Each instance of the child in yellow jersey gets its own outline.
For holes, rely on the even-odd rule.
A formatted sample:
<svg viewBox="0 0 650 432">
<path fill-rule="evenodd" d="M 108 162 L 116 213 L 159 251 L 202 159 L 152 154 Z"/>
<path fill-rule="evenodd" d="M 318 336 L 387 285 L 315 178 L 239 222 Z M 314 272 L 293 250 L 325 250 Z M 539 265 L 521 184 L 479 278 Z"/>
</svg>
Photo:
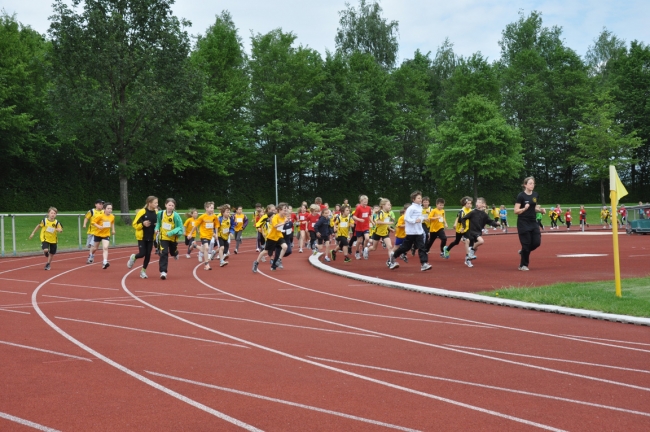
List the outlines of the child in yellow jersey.
<svg viewBox="0 0 650 432">
<path fill-rule="evenodd" d="M 175 210 L 176 202 L 172 197 L 165 200 L 165 210 L 160 211 L 157 216 L 157 223 L 155 229 L 156 235 L 160 234 L 160 256 L 159 263 L 160 277 L 163 281 L 167 278 L 168 264 L 168 259 L 171 254 L 177 261 L 179 257 L 178 244 L 178 237 L 184 233 L 184 227 L 180 215 Z"/>
<path fill-rule="evenodd" d="M 98 248 L 100 243 L 102 244 L 103 256 L 103 269 L 107 269 L 110 265 L 108 261 L 108 249 L 110 245 L 110 234 L 115 235 L 114 215 L 112 215 L 113 203 L 108 202 L 104 204 L 104 210 L 102 214 L 98 214 L 92 218 L 92 223 L 95 228 L 95 232 L 93 241 L 93 245 L 90 250 L 90 254 L 87 263 L 90 264 L 94 261 L 94 253 Z"/>
<path fill-rule="evenodd" d="M 87 236 L 86 247 L 89 248 L 93 245 L 94 241 L 94 227 L 91 222 L 94 216 L 103 212 L 104 205 L 104 201 L 98 198 L 95 203 L 95 208 L 88 211 L 84 217 L 83 228 L 85 228 L 88 224 L 87 232 Z"/>
<path fill-rule="evenodd" d="M 258 232 L 258 243 L 261 247 L 260 254 L 262 262 L 265 262 L 267 254 L 264 253 L 265 249 L 266 240 L 269 230 L 269 225 L 271 218 L 276 214 L 276 208 L 274 204 L 270 204 L 266 206 L 266 211 L 256 222 L 256 228 Z M 271 251 L 268 255 L 270 256 L 272 253 Z"/>
<path fill-rule="evenodd" d="M 247 216 L 243 212 L 242 206 L 238 206 L 234 215 L 234 225 L 235 241 L 236 243 L 234 251 L 235 254 L 238 254 L 238 250 L 242 242 L 242 238 L 243 232 L 246 228 L 249 222 Z"/>
<path fill-rule="evenodd" d="M 138 243 L 138 254 L 132 254 L 127 263 L 127 268 L 131 269 L 138 258 L 145 258 L 140 273 L 140 278 L 147 279 L 148 277 L 146 273 L 150 259 L 155 237 L 155 229 L 157 218 L 158 199 L 154 196 L 148 196 L 144 207 L 137 212 L 133 220 L 132 225 L 135 230 L 135 236 Z"/>
<path fill-rule="evenodd" d="M 204 270 L 212 270 L 209 263 L 210 261 L 210 253 L 209 255 L 210 242 L 216 238 L 216 234 L 219 227 L 219 223 L 218 216 L 214 212 L 214 202 L 204 202 L 205 213 L 195 220 L 194 237 L 201 240 L 201 250 L 199 253 L 199 262 L 204 261 Z"/>
<path fill-rule="evenodd" d="M 491 209 L 490 214 L 492 218 L 495 222 L 500 223 L 499 216 L 500 209 L 495 206 L 497 205 L 493 204 Z M 496 230 L 495 226 L 494 228 L 493 226 L 493 230 Z"/>
<path fill-rule="evenodd" d="M 390 216 L 390 212 L 392 207 L 390 201 L 384 198 L 380 198 L 379 206 L 379 210 L 374 222 L 376 228 L 372 236 L 372 244 L 370 248 L 366 247 L 364 250 L 364 257 L 367 256 L 369 251 L 375 251 L 380 243 L 381 242 L 385 243 L 388 250 L 388 257 L 389 259 L 392 252 L 392 243 L 390 237 L 391 226 L 394 222 Z M 388 265 L 390 264 L 387 260 Z"/>
<path fill-rule="evenodd" d="M 377 220 L 380 210 L 380 206 L 376 205 L 374 205 L 372 211 L 372 217 L 370 223 L 369 238 L 370 236 L 368 243 L 363 247 L 368 247 L 372 245 L 372 238 L 375 232 L 376 228 L 375 220 L 376 221 Z"/>
<path fill-rule="evenodd" d="M 399 246 L 403 244 L 406 237 L 405 224 L 404 215 L 407 209 L 410 205 L 410 203 L 406 203 L 400 211 L 400 216 L 396 224 L 395 233 L 395 244 L 392 251 L 394 253 L 399 247 Z M 408 260 L 406 254 L 402 254 L 401 257 L 404 262 L 408 263 Z"/>
<path fill-rule="evenodd" d="M 352 259 L 348 256 L 351 253 L 350 246 L 348 239 L 352 228 L 350 223 L 353 220 L 350 214 L 350 209 L 349 205 L 343 205 L 340 209 L 340 213 L 332 218 L 332 223 L 336 236 L 336 240 L 338 245 L 338 249 L 344 253 L 344 262 L 348 263 Z M 330 251 L 331 259 L 336 261 L 337 248 Z"/>
<path fill-rule="evenodd" d="M 608 206 L 603 206 L 603 208 L 600 213 L 601 224 L 602 223 L 604 223 L 603 229 L 606 229 L 609 224 L 609 228 L 612 228 L 610 221 L 611 214 L 607 207 Z"/>
<path fill-rule="evenodd" d="M 428 218 L 430 225 L 430 230 L 429 239 L 426 245 L 426 250 L 428 254 L 432 246 L 436 239 L 439 238 L 441 242 L 440 247 L 440 256 L 445 259 L 449 258 L 448 253 L 445 253 L 445 248 L 447 241 L 445 230 L 448 226 L 446 221 L 444 207 L 446 201 L 442 198 L 438 198 L 436 201 L 436 207 L 429 213 Z"/>
<path fill-rule="evenodd" d="M 448 258 L 452 248 L 457 245 L 462 241 L 465 243 L 466 255 L 469 254 L 469 242 L 465 241 L 464 234 L 469 231 L 469 221 L 466 221 L 462 224 L 459 222 L 462 217 L 467 214 L 472 210 L 472 205 L 473 201 L 471 197 L 466 196 L 462 198 L 460 202 L 462 207 L 457 216 L 454 222 L 454 227 L 456 232 L 456 236 L 454 241 L 447 246 L 443 247 L 443 251 L 444 255 Z"/>
<path fill-rule="evenodd" d="M 188 248 L 187 251 L 186 258 L 190 259 L 192 249 L 198 248 L 193 236 L 196 220 L 198 217 L 198 212 L 195 208 L 191 208 L 186 215 L 188 217 L 184 223 L 185 244 Z"/>
<path fill-rule="evenodd" d="M 218 232 L 220 268 L 228 264 L 226 260 L 229 254 L 230 235 L 234 230 L 230 213 L 230 207 L 228 204 L 224 204 L 220 209 L 221 216 L 219 218 L 220 227 Z"/>
<path fill-rule="evenodd" d="M 58 212 L 55 207 L 50 207 L 48 210 L 48 214 L 46 218 L 42 219 L 37 225 L 29 237 L 30 241 L 39 228 L 41 229 L 40 238 L 44 255 L 47 259 L 47 262 L 45 266 L 45 270 L 50 270 L 51 262 L 57 251 L 58 233 L 63 232 L 62 225 L 57 221 L 56 216 Z"/>
<path fill-rule="evenodd" d="M 427 195 L 422 198 L 422 220 L 423 220 L 422 224 L 423 230 L 425 234 L 425 246 L 428 240 L 430 229 L 430 224 L 429 215 L 432 210 L 430 203 L 430 199 Z"/>
<path fill-rule="evenodd" d="M 279 254 L 275 254 L 271 266 L 271 270 L 275 271 L 278 267 L 282 268 L 282 259 L 287 249 L 287 245 L 283 235 L 283 231 L 286 220 L 288 216 L 288 205 L 285 203 L 280 203 L 277 207 L 278 213 L 273 215 L 270 219 L 268 231 L 265 244 L 265 250 L 261 252 L 253 264 L 253 273 L 257 273 L 259 262 L 266 253 L 270 256 L 275 253 L 276 248 L 278 246 L 281 250 Z M 268 206 L 267 211 L 270 207 L 275 207 L 273 206 Z"/>
</svg>

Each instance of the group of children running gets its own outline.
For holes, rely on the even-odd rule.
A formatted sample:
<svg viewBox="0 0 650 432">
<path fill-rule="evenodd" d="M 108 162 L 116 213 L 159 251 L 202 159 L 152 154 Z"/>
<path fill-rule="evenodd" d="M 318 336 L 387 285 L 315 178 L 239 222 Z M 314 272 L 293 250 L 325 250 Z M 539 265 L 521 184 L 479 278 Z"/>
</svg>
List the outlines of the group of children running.
<svg viewBox="0 0 650 432">
<path fill-rule="evenodd" d="M 297 213 L 286 203 L 264 207 L 257 203 L 253 220 L 257 231 L 257 257 L 253 263 L 253 272 L 257 272 L 259 264 L 269 258 L 272 271 L 283 268 L 282 259 L 292 254 L 295 232 L 299 254 L 306 248 L 315 254 L 323 251 L 326 261 L 336 260 L 342 254 L 344 262 L 369 258 L 370 253 L 382 249 L 386 255 L 386 265 L 393 270 L 399 267 L 396 258 L 408 262 L 407 252 L 418 255 L 422 271 L 429 270 L 428 256 L 436 240 L 439 239 L 440 258 L 449 259 L 451 250 L 462 242 L 465 249 L 465 265 L 472 268 L 478 248 L 484 243 L 485 226 L 491 226 L 508 232 L 507 211 L 504 205 L 487 210 L 485 199 L 478 198 L 473 209 L 473 198 L 466 196 L 460 200 L 461 208 L 452 224 L 456 236 L 449 244 L 445 231 L 448 227 L 445 211 L 445 200 L 438 197 L 433 208 L 429 198 L 416 191 L 411 196 L 411 202 L 404 205 L 396 215 L 389 200 L 382 197 L 374 207 L 368 206 L 368 196 L 360 195 L 358 204 L 353 208 L 346 201 L 332 209 L 318 197 L 312 205 L 303 202 Z M 243 232 L 250 223 L 241 206 L 233 210 L 227 203 L 215 209 L 214 201 L 204 203 L 204 213 L 200 215 L 196 209 L 190 209 L 184 222 L 176 210 L 176 201 L 169 197 L 161 210 L 157 197 L 149 196 L 132 221 L 139 252 L 131 255 L 127 263 L 130 269 L 139 258 L 144 260 L 139 276 L 146 279 L 152 251 L 159 255 L 160 279 L 167 279 L 169 256 L 179 260 L 179 240 L 183 235 L 188 259 L 194 249 L 198 249 L 198 259 L 206 270 L 212 270 L 211 262 L 218 255 L 220 268 L 227 265 L 230 252 L 230 242 L 234 241 L 233 253 L 238 254 Z M 111 203 L 97 200 L 94 208 L 86 213 L 83 225 L 87 230 L 88 264 L 94 263 L 94 254 L 102 245 L 102 269 L 109 268 L 108 254 L 110 236 L 115 234 L 115 221 Z M 53 256 L 57 251 L 57 237 L 64 229 L 56 219 L 57 209 L 51 206 L 47 216 L 34 228 L 30 240 L 39 228 L 43 252 L 48 261 L 44 269 L 50 270 Z M 570 230 L 572 221 L 571 208 L 564 212 L 558 206 L 548 211 L 552 229 L 559 229 L 557 222 L 564 223 Z M 605 205 L 600 215 L 605 228 L 610 223 L 611 213 Z M 579 220 L 581 228 L 587 227 L 585 206 L 580 206 Z M 542 230 L 541 213 L 537 213 L 537 222 Z M 393 232 L 395 241 L 390 240 Z"/>
</svg>

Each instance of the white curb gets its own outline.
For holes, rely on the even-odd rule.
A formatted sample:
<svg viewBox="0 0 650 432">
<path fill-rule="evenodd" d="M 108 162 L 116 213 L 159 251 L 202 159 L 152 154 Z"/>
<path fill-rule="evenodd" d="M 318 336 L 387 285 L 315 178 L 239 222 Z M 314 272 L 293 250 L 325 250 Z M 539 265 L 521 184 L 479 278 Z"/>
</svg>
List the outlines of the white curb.
<svg viewBox="0 0 650 432">
<path fill-rule="evenodd" d="M 650 318 L 635 317 L 624 315 L 612 314 L 589 310 L 550 305 L 531 303 L 514 300 L 496 298 L 470 293 L 451 291 L 439 288 L 433 288 L 387 280 L 363 275 L 343 270 L 337 269 L 323 263 L 318 259 L 321 253 L 310 256 L 309 261 L 315 267 L 323 271 L 348 278 L 391 288 L 395 288 L 427 294 L 491 304 L 545 312 L 549 312 L 574 316 L 588 318 L 640 325 L 650 326 Z"/>
</svg>

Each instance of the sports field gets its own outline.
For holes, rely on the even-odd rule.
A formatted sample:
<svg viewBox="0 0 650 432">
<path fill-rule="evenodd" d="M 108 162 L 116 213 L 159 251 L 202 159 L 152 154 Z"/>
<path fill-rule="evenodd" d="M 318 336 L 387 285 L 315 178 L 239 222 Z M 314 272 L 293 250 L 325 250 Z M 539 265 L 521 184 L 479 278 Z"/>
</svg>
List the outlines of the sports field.
<svg viewBox="0 0 650 432">
<path fill-rule="evenodd" d="M 310 430 L 615 430 L 650 430 L 650 333 L 646 327 L 489 305 L 395 289 L 364 282 L 363 275 L 462 292 L 514 286 L 525 288 L 560 281 L 600 280 L 611 276 L 611 235 L 544 233 L 541 247 L 531 255 L 530 272 L 518 272 L 517 237 L 513 235 L 488 235 L 473 268 L 464 267 L 462 257 L 453 253 L 448 261 L 430 253 L 431 271 L 421 272 L 415 259 L 390 272 L 385 265 L 385 252 L 379 249 L 366 260 L 326 263 L 330 267 L 356 273 L 361 281 L 323 272 L 311 264 L 307 254 L 295 254 L 284 259 L 284 269 L 271 273 L 263 263 L 258 274 L 251 273 L 255 245 L 248 239 L 227 266 L 205 272 L 194 258 L 171 261 L 168 280 L 156 279 L 157 262 L 151 262 L 148 280 L 138 278 L 140 262 L 130 271 L 125 263 L 133 248 L 111 249 L 109 269 L 85 264 L 85 252 L 57 254 L 50 272 L 42 271 L 43 257 L 7 258 L 0 260 L 0 347 L 4 397 L 0 398 L 0 429 L 5 430 L 237 430 L 299 431 Z M 623 277 L 647 276 L 648 236 L 620 236 Z"/>
</svg>

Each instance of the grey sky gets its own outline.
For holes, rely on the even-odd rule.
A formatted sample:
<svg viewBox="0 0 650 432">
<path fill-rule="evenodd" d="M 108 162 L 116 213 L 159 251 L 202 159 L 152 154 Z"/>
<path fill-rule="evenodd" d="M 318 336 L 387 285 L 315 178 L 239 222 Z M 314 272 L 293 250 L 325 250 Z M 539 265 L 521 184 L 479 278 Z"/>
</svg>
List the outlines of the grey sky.
<svg viewBox="0 0 650 432">
<path fill-rule="evenodd" d="M 400 60 L 411 57 L 416 49 L 434 52 L 447 36 L 454 45 L 455 52 L 467 56 L 478 50 L 493 60 L 499 57 L 498 41 L 506 24 L 517 20 L 520 8 L 527 14 L 533 10 L 542 11 L 545 26 L 561 25 L 566 44 L 582 56 L 603 27 L 607 28 L 628 42 L 636 39 L 650 44 L 650 0 L 630 0 L 626 2 L 599 0 L 584 1 L 568 0 L 503 0 L 497 1 L 473 0 L 436 1 L 416 0 L 382 0 L 381 4 L 388 19 L 399 21 L 400 35 Z M 248 50 L 251 31 L 265 33 L 278 27 L 296 34 L 298 43 L 312 47 L 323 53 L 334 48 L 334 38 L 339 19 L 338 12 L 345 8 L 345 0 L 238 0 L 203 1 L 197 0 L 178 0 L 173 8 L 177 16 L 189 19 L 193 24 L 190 34 L 203 33 L 214 21 L 214 16 L 225 9 L 229 10 Z M 48 18 L 52 12 L 52 0 L 0 0 L 0 7 L 10 14 L 16 13 L 18 20 L 44 34 L 49 26 Z M 350 0 L 351 4 L 356 5 L 358 0 Z"/>
</svg>

